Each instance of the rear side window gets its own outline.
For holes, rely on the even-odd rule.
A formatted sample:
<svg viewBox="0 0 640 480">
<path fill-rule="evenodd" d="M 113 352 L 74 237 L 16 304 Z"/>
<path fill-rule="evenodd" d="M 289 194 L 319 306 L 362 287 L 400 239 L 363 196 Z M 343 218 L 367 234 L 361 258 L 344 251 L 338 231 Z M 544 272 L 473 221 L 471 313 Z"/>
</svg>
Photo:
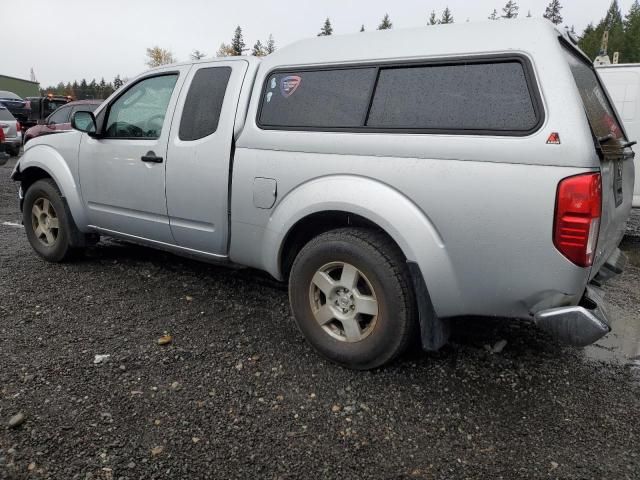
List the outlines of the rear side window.
<svg viewBox="0 0 640 480">
<path fill-rule="evenodd" d="M 231 67 L 211 67 L 198 70 L 192 81 L 185 103 L 180 124 L 179 135 L 180 140 L 187 141 L 197 140 L 214 133 L 217 129 L 227 86 L 231 73 Z"/>
<path fill-rule="evenodd" d="M 369 105 L 370 96 L 377 72 L 376 68 L 354 68 L 314 71 L 303 71 L 272 74 L 267 80 L 266 90 L 263 96 L 260 118 L 260 124 L 269 127 L 299 127 L 315 129 L 359 127 L 363 124 Z"/>
<path fill-rule="evenodd" d="M 10 114 L 9 110 L 2 108 L 0 108 L 0 120 L 11 121 L 15 120 L 15 119 L 11 113 Z"/>
<path fill-rule="evenodd" d="M 278 71 L 267 78 L 257 123 L 263 128 L 298 130 L 425 133 L 527 135 L 542 123 L 542 108 L 528 61 L 519 57 L 496 56 L 490 59 L 478 59 L 403 65 L 385 64 L 358 68 L 338 67 L 320 70 Z"/>
<path fill-rule="evenodd" d="M 367 123 L 369 127 L 383 128 L 451 130 L 528 131 L 534 128 L 537 122 L 536 115 L 522 64 L 516 61 L 499 63 L 446 65 L 382 69 L 380 75 Z"/>
<path fill-rule="evenodd" d="M 61 124 L 68 123 L 70 115 L 71 107 L 65 107 L 59 109 L 52 114 L 48 119 L 48 124 Z"/>
<path fill-rule="evenodd" d="M 623 133 L 613 109 L 606 96 L 594 68 L 581 59 L 575 54 L 569 51 L 568 47 L 564 47 L 564 52 L 582 100 L 589 123 L 594 133 L 598 137 L 604 137 L 612 133 L 615 138 L 623 138 Z"/>
</svg>

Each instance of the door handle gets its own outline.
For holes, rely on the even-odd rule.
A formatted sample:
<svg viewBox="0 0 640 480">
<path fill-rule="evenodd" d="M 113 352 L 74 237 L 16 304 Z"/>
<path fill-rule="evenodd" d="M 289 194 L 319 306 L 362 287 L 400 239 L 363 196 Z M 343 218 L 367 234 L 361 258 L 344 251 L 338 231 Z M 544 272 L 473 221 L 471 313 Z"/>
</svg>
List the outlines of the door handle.
<svg viewBox="0 0 640 480">
<path fill-rule="evenodd" d="M 156 163 L 161 163 L 163 162 L 163 158 L 155 155 L 156 154 L 152 151 L 148 151 L 146 155 L 141 156 L 141 161 L 145 162 Z"/>
</svg>

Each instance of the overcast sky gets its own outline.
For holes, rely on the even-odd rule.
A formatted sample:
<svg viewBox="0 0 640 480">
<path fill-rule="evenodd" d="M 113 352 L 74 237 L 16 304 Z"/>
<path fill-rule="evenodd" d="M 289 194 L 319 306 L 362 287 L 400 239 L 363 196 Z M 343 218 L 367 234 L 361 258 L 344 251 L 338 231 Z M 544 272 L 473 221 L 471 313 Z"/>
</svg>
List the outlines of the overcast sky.
<svg viewBox="0 0 640 480">
<path fill-rule="evenodd" d="M 495 7 L 500 12 L 506 0 L 239 0 L 232 1 L 200 0 L 107 0 L 98 2 L 90 0 L 0 0 L 0 10 L 10 13 L 9 4 L 19 9 L 0 23 L 0 74 L 28 79 L 31 67 L 43 87 L 69 81 L 104 77 L 109 82 L 119 73 L 122 77 L 131 77 L 144 70 L 146 47 L 157 45 L 172 51 L 178 60 L 187 60 L 191 51 L 197 49 L 213 57 L 221 42 L 229 42 L 236 26 L 242 25 L 246 45 L 251 47 L 258 38 L 265 41 L 272 32 L 278 47 L 317 33 L 326 17 L 331 17 L 335 34 L 357 32 L 363 23 L 368 31 L 375 29 L 384 14 L 389 13 L 395 29 L 417 27 L 425 24 L 432 9 L 439 15 L 448 4 L 457 22 L 485 20 Z M 561 0 L 565 25 L 574 25 L 579 33 L 591 21 L 597 22 L 605 13 L 611 0 Z M 541 16 L 549 0 L 520 0 L 519 4 L 521 17 L 530 10 L 534 16 Z M 624 14 L 634 0 L 619 0 Z"/>
</svg>

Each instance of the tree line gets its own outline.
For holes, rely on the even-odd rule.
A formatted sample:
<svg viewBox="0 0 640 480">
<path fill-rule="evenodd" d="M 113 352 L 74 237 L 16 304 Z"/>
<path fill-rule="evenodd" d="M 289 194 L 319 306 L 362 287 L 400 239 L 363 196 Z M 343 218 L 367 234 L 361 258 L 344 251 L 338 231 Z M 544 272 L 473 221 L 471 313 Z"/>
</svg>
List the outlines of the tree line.
<svg viewBox="0 0 640 480">
<path fill-rule="evenodd" d="M 604 32 L 609 31 L 609 53 L 619 52 L 621 63 L 640 62 L 640 0 L 635 0 L 628 13 L 624 17 L 617 0 L 613 0 L 604 17 L 596 24 L 590 23 L 578 38 L 580 47 L 592 60 L 599 55 Z M 81 82 L 63 83 L 42 90 L 43 94 L 48 93 L 71 96 L 76 99 L 99 98 L 106 98 L 126 82 L 118 75 L 112 82 L 106 83 L 103 77 L 99 83 L 94 80 L 88 83 L 84 78 Z M 276 49 L 276 44 L 272 34 L 265 41 L 257 40 L 252 48 L 246 47 L 241 26 L 237 26 L 229 43 L 222 43 L 216 52 L 217 57 L 239 56 L 247 54 L 260 57 L 273 53 Z M 151 68 L 176 62 L 177 60 L 171 51 L 157 46 L 146 49 L 146 65 Z M 496 8 L 489 14 L 488 19 L 497 21 L 519 18 L 520 8 L 516 0 L 509 0 L 499 12 Z M 557 26 L 564 22 L 560 0 L 550 0 L 541 16 Z M 454 14 L 448 6 L 439 15 L 434 9 L 427 18 L 426 25 L 450 24 L 454 23 Z M 329 36 L 335 33 L 330 18 L 326 18 L 317 36 Z M 393 29 L 393 22 L 386 12 L 375 29 L 380 30 Z M 190 55 L 191 60 L 200 60 L 208 55 L 195 48 Z M 365 24 L 360 27 L 360 32 L 365 32 Z M 526 17 L 533 17 L 532 12 L 528 11 Z M 575 33 L 572 26 L 571 31 Z"/>
</svg>

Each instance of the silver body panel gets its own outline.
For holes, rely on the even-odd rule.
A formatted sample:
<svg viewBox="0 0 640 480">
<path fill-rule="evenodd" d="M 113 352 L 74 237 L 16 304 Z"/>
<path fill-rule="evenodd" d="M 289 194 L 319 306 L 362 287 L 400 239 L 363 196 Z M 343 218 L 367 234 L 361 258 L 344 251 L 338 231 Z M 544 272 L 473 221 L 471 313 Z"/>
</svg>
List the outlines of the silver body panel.
<svg viewBox="0 0 640 480">
<path fill-rule="evenodd" d="M 340 211 L 359 215 L 378 225 L 394 239 L 407 259 L 419 266 L 438 316 L 479 315 L 521 317 L 557 307 L 577 305 L 589 281 L 618 245 L 630 207 L 633 184 L 633 162 L 624 163 L 625 200 L 622 206 L 613 206 L 611 166 L 600 163 L 578 91 L 558 41 L 561 34 L 541 20 L 457 25 L 306 40 L 280 50 L 263 60 L 247 57 L 169 66 L 154 72 L 180 71 L 180 77 L 169 106 L 160 140 L 96 140 L 78 132 L 39 138 L 29 143 L 18 169 L 43 168 L 58 182 L 79 228 L 128 238 L 153 246 L 210 260 L 220 259 L 264 270 L 281 280 L 282 246 L 294 225 L 315 212 Z M 274 68 L 493 55 L 518 54 L 530 59 L 544 112 L 544 123 L 532 134 L 519 137 L 476 135 L 362 133 L 264 130 L 255 124 L 264 81 Z M 603 215 L 595 269 L 576 267 L 554 248 L 552 234 L 557 184 L 564 177 L 599 170 L 603 176 Z M 176 136 L 188 87 L 196 70 L 213 64 L 233 68 L 217 132 L 198 141 L 183 142 Z M 142 164 L 139 157 L 151 149 L 167 160 L 161 164 Z M 550 145 L 545 141 L 553 131 L 560 133 L 561 145 Z M 108 107 L 109 98 L 95 114 Z"/>
</svg>

